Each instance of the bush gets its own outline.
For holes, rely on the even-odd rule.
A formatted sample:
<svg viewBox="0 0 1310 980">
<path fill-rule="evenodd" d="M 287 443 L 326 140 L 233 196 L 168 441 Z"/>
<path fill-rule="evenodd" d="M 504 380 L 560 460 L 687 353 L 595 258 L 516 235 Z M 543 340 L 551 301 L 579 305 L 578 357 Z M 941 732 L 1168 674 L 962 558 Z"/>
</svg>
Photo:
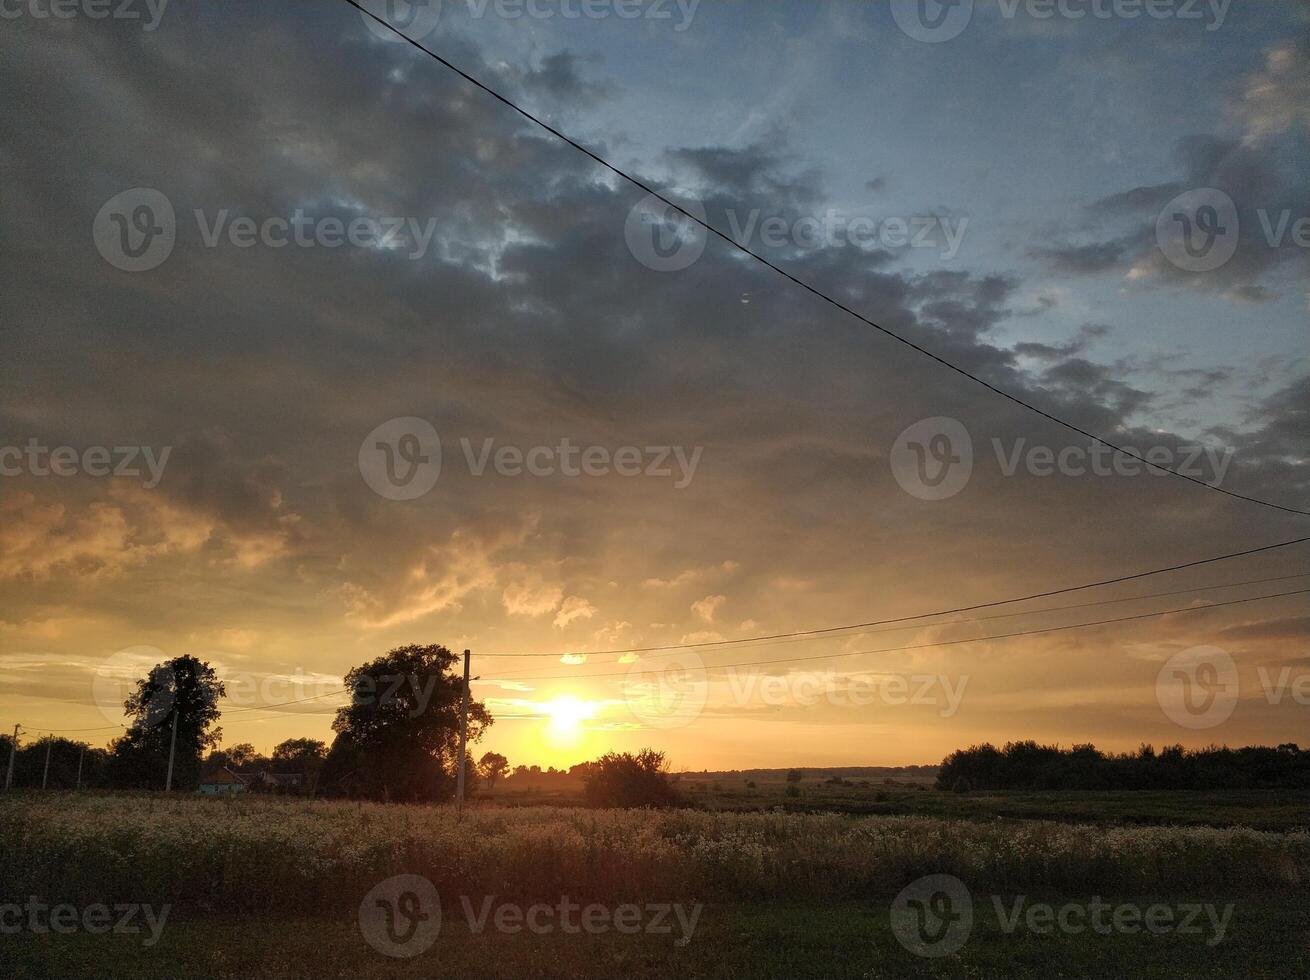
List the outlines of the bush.
<svg viewBox="0 0 1310 980">
<path fill-rule="evenodd" d="M 635 755 L 628 753 L 609 753 L 597 760 L 593 768 L 584 778 L 584 795 L 589 805 L 597 807 L 663 807 L 676 806 L 682 803 L 680 795 L 670 780 L 665 754 L 651 749 L 645 749 Z"/>
</svg>

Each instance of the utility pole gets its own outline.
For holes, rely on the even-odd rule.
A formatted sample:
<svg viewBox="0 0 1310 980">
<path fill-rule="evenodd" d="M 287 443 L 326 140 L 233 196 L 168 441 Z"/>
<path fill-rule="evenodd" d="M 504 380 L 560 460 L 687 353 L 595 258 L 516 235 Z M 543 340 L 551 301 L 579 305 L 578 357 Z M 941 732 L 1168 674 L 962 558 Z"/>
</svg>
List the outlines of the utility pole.
<svg viewBox="0 0 1310 980">
<path fill-rule="evenodd" d="M 80 791 L 82 778 L 84 754 L 85 754 L 85 746 L 83 746 L 79 754 L 79 758 L 77 774 L 76 789 Z"/>
<path fill-rule="evenodd" d="M 42 789 L 44 790 L 47 788 L 48 776 L 53 739 L 52 737 L 47 740 L 47 749 L 43 774 Z"/>
<path fill-rule="evenodd" d="M 470 650 L 466 649 L 464 653 L 463 672 L 463 684 L 457 777 L 456 796 L 457 808 L 462 810 L 465 792 L 466 766 L 466 754 L 469 704 L 470 696 Z"/>
<path fill-rule="evenodd" d="M 165 792 L 171 791 L 171 786 L 173 777 L 178 717 L 179 712 L 174 705 L 170 749 Z"/>
<path fill-rule="evenodd" d="M 17 743 L 20 731 L 20 724 L 15 724 L 13 738 L 11 745 L 11 752 L 9 760 L 5 785 L 5 790 L 8 791 L 11 786 L 13 778 Z"/>
</svg>

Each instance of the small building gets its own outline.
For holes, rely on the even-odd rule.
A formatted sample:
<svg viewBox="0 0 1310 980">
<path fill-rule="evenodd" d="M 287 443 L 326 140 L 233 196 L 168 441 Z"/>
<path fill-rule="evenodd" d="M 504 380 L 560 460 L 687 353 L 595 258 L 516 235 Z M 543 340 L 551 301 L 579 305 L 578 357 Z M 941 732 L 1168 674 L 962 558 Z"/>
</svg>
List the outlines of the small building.
<svg viewBox="0 0 1310 980">
<path fill-rule="evenodd" d="M 238 774 L 233 772 L 226 767 L 222 767 L 203 776 L 199 788 L 199 793 L 205 795 L 235 795 L 245 793 L 247 789 L 247 782 Z"/>
</svg>

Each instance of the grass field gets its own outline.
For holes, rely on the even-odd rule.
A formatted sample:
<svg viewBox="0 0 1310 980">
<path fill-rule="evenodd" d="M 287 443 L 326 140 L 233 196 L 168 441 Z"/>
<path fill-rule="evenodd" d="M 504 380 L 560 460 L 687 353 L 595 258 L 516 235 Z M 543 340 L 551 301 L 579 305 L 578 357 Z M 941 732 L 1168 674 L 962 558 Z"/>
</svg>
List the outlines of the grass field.
<svg viewBox="0 0 1310 980">
<path fill-rule="evenodd" d="M 919 815 L 958 820 L 1039 819 L 1082 823 L 1173 824 L 1221 827 L 1240 826 L 1270 830 L 1310 829 L 1310 792 L 1279 790 L 1183 791 L 977 791 L 960 794 L 933 790 L 930 779 L 863 779 L 834 783 L 821 777 L 806 777 L 796 787 L 796 796 L 788 796 L 786 780 L 725 775 L 709 777 L 683 775 L 679 782 L 690 804 L 702 809 L 743 811 L 781 809 L 792 812 L 834 812 L 858 815 Z M 508 806 L 574 806 L 582 804 L 581 789 L 515 791 L 507 788 L 489 797 L 492 802 Z"/>
<path fill-rule="evenodd" d="M 1310 833 L 1196 826 L 1103 826 L 1048 821 L 693 810 L 603 811 L 546 807 L 471 806 L 460 818 L 452 809 L 265 798 L 18 794 L 0 802 L 0 903 L 140 904 L 170 911 L 154 945 L 141 934 L 37 933 L 9 928 L 3 938 L 6 976 L 596 976 L 1269 977 L 1310 976 Z M 442 910 L 439 935 L 411 957 L 391 958 L 367 942 L 360 908 L 375 887 L 399 874 L 419 874 L 433 883 Z M 569 932 L 561 928 L 504 930 L 469 917 L 463 909 L 556 904 L 562 898 L 602 908 L 701 907 L 693 929 L 648 929 Z M 935 875 L 951 875 L 967 888 L 974 919 L 963 946 L 935 959 L 915 955 L 895 934 L 893 907 L 908 886 Z M 1195 929 L 1043 930 L 1041 920 L 1010 919 L 1015 904 L 1089 907 L 1095 901 L 1120 908 L 1185 908 L 1229 909 L 1221 932 L 1198 911 Z"/>
</svg>

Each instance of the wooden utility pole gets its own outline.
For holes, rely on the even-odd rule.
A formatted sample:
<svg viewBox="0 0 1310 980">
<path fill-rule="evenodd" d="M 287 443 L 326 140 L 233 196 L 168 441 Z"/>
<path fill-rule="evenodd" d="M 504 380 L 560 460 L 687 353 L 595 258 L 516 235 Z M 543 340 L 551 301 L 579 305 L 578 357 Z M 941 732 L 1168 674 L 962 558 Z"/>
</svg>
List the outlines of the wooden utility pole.
<svg viewBox="0 0 1310 980">
<path fill-rule="evenodd" d="M 11 786 L 13 778 L 17 743 L 20 731 L 20 725 L 16 724 L 14 727 L 13 739 L 11 743 L 11 752 L 9 760 L 5 785 L 5 790 L 8 791 Z"/>
<path fill-rule="evenodd" d="M 47 786 L 52 746 L 53 746 L 53 737 L 47 740 L 47 750 L 46 754 L 43 774 L 42 789 L 45 790 Z"/>
<path fill-rule="evenodd" d="M 457 807 L 462 810 L 465 792 L 468 717 L 470 696 L 470 650 L 466 649 L 464 653 L 463 670 L 463 684 L 458 764 L 457 771 L 456 799 Z"/>
<path fill-rule="evenodd" d="M 166 792 L 171 791 L 171 785 L 173 776 L 178 718 L 179 711 L 174 705 L 170 751 L 166 782 Z"/>
<path fill-rule="evenodd" d="M 76 789 L 80 792 L 82 778 L 84 754 L 85 754 L 85 746 L 83 746 L 79 754 L 79 758 L 76 785 Z"/>
</svg>

